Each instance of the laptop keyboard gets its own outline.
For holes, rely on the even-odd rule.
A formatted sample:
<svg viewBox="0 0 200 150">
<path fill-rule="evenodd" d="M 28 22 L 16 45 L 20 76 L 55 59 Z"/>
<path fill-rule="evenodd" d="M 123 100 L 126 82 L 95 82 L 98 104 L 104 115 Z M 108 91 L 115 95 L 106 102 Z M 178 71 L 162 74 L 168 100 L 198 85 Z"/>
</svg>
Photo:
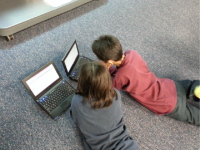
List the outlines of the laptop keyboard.
<svg viewBox="0 0 200 150">
<path fill-rule="evenodd" d="M 73 78 L 78 80 L 78 79 L 80 75 L 80 71 L 83 64 L 87 62 L 91 62 L 91 60 L 87 58 L 83 57 L 80 57 L 79 61 L 74 70 L 72 74 L 71 73 L 71 77 L 73 77 Z"/>
<path fill-rule="evenodd" d="M 55 90 L 41 99 L 40 99 L 39 103 L 50 113 L 53 110 L 59 105 L 63 102 L 63 100 L 74 93 L 74 89 L 65 81 L 63 81 L 62 84 L 61 83 L 58 87 L 57 86 Z"/>
</svg>

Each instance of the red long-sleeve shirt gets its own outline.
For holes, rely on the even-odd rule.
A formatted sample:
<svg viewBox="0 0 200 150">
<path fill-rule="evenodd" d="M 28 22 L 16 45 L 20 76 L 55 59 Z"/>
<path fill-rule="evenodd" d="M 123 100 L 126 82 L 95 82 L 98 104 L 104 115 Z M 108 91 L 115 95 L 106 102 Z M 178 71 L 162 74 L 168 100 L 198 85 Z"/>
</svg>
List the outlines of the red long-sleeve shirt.
<svg viewBox="0 0 200 150">
<path fill-rule="evenodd" d="M 167 114 L 171 112 L 172 112 L 176 105 L 177 100 L 177 96 L 176 87 L 174 81 L 166 78 L 158 78 L 151 72 L 149 70 L 146 63 L 142 58 L 136 51 L 132 50 L 129 50 L 124 53 L 125 57 L 125 58 L 122 62 L 119 68 L 112 67 L 109 69 L 110 73 L 114 76 L 112 81 L 115 88 L 119 90 L 127 91 L 132 97 L 144 106 L 153 112 L 159 115 Z"/>
</svg>

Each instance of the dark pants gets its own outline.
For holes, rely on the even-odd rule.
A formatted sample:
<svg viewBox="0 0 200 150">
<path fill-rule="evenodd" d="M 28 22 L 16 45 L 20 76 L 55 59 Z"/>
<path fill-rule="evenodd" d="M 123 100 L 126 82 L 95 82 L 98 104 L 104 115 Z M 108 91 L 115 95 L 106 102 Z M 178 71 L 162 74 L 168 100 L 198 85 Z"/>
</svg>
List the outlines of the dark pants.
<svg viewBox="0 0 200 150">
<path fill-rule="evenodd" d="M 199 126 L 200 124 L 200 110 L 196 107 L 189 103 L 188 104 L 187 98 L 188 100 L 189 96 L 193 91 L 196 85 L 199 85 L 199 81 L 195 80 L 197 81 L 182 80 L 184 81 L 174 81 L 176 86 L 177 94 L 177 103 L 175 109 L 170 113 L 165 116 L 167 116 L 180 121 L 187 122 L 191 124 Z"/>
</svg>

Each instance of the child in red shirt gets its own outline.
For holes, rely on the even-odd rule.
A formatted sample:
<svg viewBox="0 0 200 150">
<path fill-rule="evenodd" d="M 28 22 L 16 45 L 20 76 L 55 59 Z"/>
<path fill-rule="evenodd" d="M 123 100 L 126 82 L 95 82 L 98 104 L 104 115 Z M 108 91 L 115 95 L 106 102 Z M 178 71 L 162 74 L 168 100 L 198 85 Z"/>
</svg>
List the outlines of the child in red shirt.
<svg viewBox="0 0 200 150">
<path fill-rule="evenodd" d="M 149 70 L 146 63 L 142 58 L 136 51 L 132 50 L 128 50 L 123 54 L 122 48 L 120 43 L 118 39 L 111 35 L 103 35 L 93 42 L 92 47 L 94 53 L 101 62 L 108 68 L 110 72 L 113 77 L 112 82 L 114 87 L 118 90 L 123 90 L 127 92 L 136 100 L 141 104 L 153 112 L 159 115 L 166 115 L 170 117 L 180 121 L 187 122 L 194 125 L 200 125 L 199 115 L 200 113 L 199 107 L 199 103 L 200 102 L 196 101 L 196 107 L 187 101 L 187 99 L 192 100 L 192 98 L 189 99 L 190 95 L 192 94 L 195 87 L 199 85 L 199 81 L 192 81 L 188 80 L 178 81 L 174 81 L 170 79 L 164 78 L 158 78 L 151 72 Z M 116 67 L 112 66 L 115 65 Z"/>
</svg>

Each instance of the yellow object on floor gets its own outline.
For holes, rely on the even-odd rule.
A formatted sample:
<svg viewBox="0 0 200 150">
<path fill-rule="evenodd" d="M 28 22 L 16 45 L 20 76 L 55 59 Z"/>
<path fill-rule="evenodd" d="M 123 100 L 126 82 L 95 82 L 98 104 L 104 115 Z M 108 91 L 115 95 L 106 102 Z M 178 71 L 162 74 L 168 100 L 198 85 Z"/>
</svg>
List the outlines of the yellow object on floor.
<svg viewBox="0 0 200 150">
<path fill-rule="evenodd" d="M 198 86 L 194 89 L 194 93 L 196 97 L 200 99 L 200 86 Z"/>
</svg>

